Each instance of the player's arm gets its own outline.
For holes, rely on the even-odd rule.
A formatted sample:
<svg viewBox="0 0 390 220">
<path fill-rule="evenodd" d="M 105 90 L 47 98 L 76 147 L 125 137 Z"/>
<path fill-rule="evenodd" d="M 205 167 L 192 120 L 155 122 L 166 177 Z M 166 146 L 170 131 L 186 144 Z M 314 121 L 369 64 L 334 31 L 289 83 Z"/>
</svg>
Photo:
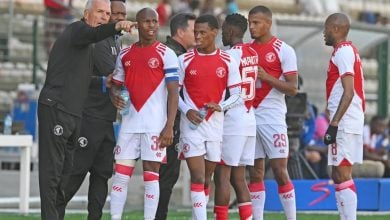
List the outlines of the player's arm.
<svg viewBox="0 0 390 220">
<path fill-rule="evenodd" d="M 298 90 L 298 76 L 295 72 L 295 74 L 291 74 L 285 75 L 285 81 L 282 81 L 268 74 L 263 68 L 259 66 L 258 69 L 258 77 L 261 81 L 266 82 L 274 88 L 285 94 L 289 96 L 294 96 L 297 94 Z"/>
<path fill-rule="evenodd" d="M 114 73 L 111 75 L 109 75 L 107 82 L 109 82 L 111 86 L 110 90 L 110 97 L 111 101 L 113 104 L 117 109 L 121 109 L 125 108 L 126 104 L 124 100 L 122 99 L 120 95 L 120 91 L 124 83 L 125 75 L 125 74 L 121 59 L 121 53 L 117 58 Z M 110 85 L 105 85 L 108 86 Z"/>
<path fill-rule="evenodd" d="M 165 126 L 161 132 L 159 139 L 159 143 L 160 147 L 167 147 L 173 143 L 173 128 L 178 106 L 179 93 L 178 92 L 179 84 L 178 61 L 176 54 L 171 50 L 169 48 L 164 56 L 164 70 L 166 86 L 167 86 L 168 95 L 167 106 L 168 104 L 167 115 L 167 120 Z"/>
<path fill-rule="evenodd" d="M 339 122 L 347 110 L 352 101 L 354 94 L 354 78 L 351 74 L 347 74 L 343 76 L 342 76 L 341 80 L 343 88 L 343 93 L 340 102 L 336 111 L 336 112 L 331 120 L 330 124 L 333 126 L 338 126 Z"/>
</svg>

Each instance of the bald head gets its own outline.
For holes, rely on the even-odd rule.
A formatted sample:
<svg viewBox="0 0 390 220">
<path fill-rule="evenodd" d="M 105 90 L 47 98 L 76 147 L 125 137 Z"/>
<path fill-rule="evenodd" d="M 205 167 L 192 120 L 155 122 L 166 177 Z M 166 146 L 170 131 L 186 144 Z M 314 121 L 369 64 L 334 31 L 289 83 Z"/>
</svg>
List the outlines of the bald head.
<svg viewBox="0 0 390 220">
<path fill-rule="evenodd" d="M 330 46 L 334 46 L 338 43 L 346 40 L 350 27 L 350 21 L 347 15 L 342 13 L 336 13 L 332 14 L 326 19 L 324 32 L 323 32 L 325 39 L 325 41 L 326 45 Z"/>
<path fill-rule="evenodd" d="M 155 16 L 158 20 L 158 15 L 156 11 L 154 9 L 150 8 L 145 8 L 141 9 L 141 10 L 137 12 L 136 16 L 136 20 L 137 22 L 146 17 L 150 16 L 154 17 Z"/>
</svg>

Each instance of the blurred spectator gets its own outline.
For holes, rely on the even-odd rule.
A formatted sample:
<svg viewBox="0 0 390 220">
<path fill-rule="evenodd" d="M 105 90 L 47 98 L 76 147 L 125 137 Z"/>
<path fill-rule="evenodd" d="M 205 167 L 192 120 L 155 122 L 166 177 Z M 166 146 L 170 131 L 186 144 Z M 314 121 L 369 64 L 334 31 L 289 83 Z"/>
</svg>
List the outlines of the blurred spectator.
<svg viewBox="0 0 390 220">
<path fill-rule="evenodd" d="M 201 16 L 203 14 L 209 14 L 213 15 L 217 14 L 215 12 L 215 0 L 204 0 L 203 6 L 202 7 L 200 11 Z"/>
<path fill-rule="evenodd" d="M 44 0 L 45 10 L 45 22 L 44 26 L 45 36 L 45 48 L 48 56 L 54 43 L 57 38 L 62 32 L 66 25 L 70 23 L 73 19 L 72 13 L 72 0 Z"/>
<path fill-rule="evenodd" d="M 158 14 L 159 25 L 161 26 L 165 26 L 167 23 L 169 19 L 172 14 L 172 8 L 170 2 L 170 0 L 161 0 L 161 1 L 158 5 L 156 9 L 156 10 Z"/>
<path fill-rule="evenodd" d="M 381 177 L 384 175 L 385 169 L 388 170 L 390 169 L 390 161 L 388 157 L 388 152 L 389 148 L 388 143 L 388 138 L 385 132 L 386 126 L 386 122 L 385 118 L 378 116 L 374 116 L 371 120 L 369 125 L 365 125 L 363 133 L 363 144 L 364 148 L 363 153 L 363 157 L 364 159 L 363 164 L 354 166 L 354 170 L 353 175 L 357 177 Z"/>
<path fill-rule="evenodd" d="M 304 154 L 306 159 L 309 163 L 312 168 L 319 178 L 329 178 L 327 171 L 327 148 L 323 142 L 323 138 L 325 134 L 329 121 L 326 114 L 322 113 L 317 116 L 317 108 L 313 105 L 309 104 L 304 125 L 303 132 L 301 135 L 301 145 L 304 149 Z"/>
<path fill-rule="evenodd" d="M 226 0 L 225 3 L 226 1 L 226 6 L 225 11 L 226 15 L 228 15 L 236 13 L 240 12 L 239 11 L 239 9 L 237 4 L 235 0 Z"/>
</svg>

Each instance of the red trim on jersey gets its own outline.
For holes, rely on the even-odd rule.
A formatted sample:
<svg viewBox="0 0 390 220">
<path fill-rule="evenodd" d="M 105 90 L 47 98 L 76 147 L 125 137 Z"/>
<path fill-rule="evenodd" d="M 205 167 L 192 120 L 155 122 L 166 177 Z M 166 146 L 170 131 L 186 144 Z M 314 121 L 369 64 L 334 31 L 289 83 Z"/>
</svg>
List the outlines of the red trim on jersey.
<svg viewBox="0 0 390 220">
<path fill-rule="evenodd" d="M 229 90 L 231 88 L 233 88 L 241 86 L 241 83 L 239 83 L 232 85 L 228 86 Z"/>
<path fill-rule="evenodd" d="M 119 164 L 115 164 L 115 172 L 118 173 L 129 176 L 131 177 L 133 173 L 134 167 L 127 166 Z"/>
<path fill-rule="evenodd" d="M 286 193 L 292 191 L 294 188 L 293 184 L 290 182 L 288 182 L 288 183 L 282 186 L 278 186 L 278 192 L 279 194 L 284 193 Z"/>
<path fill-rule="evenodd" d="M 282 74 L 286 76 L 289 75 L 294 75 L 299 73 L 296 71 L 291 71 L 289 72 L 284 73 Z"/>
<path fill-rule="evenodd" d="M 354 73 L 353 73 L 348 72 L 343 74 L 342 73 L 341 78 L 344 78 L 346 76 L 350 76 L 354 77 Z"/>
<path fill-rule="evenodd" d="M 123 85 L 123 82 L 115 79 L 113 78 L 112 77 L 112 82 L 117 85 Z"/>
</svg>

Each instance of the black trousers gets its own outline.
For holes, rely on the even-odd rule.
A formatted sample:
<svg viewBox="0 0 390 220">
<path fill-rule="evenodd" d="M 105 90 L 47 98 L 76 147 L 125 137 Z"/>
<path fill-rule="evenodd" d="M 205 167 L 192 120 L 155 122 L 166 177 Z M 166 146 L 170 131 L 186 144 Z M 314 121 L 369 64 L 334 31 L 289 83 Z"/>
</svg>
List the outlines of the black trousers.
<svg viewBox="0 0 390 220">
<path fill-rule="evenodd" d="M 177 181 L 180 173 L 180 165 L 181 161 L 177 159 L 178 153 L 176 150 L 176 145 L 179 141 L 180 129 L 179 131 L 180 123 L 180 113 L 178 112 L 175 119 L 174 132 L 174 140 L 172 145 L 167 148 L 167 164 L 161 164 L 159 172 L 159 180 L 160 194 L 158 206 L 155 219 L 158 220 L 163 220 L 167 219 L 168 207 L 173 188 Z"/>
<path fill-rule="evenodd" d="M 89 181 L 88 200 L 88 220 L 100 220 L 102 216 L 102 212 L 106 199 L 108 191 L 108 179 L 112 177 L 114 157 L 113 150 L 115 146 L 115 141 L 113 125 L 111 121 L 104 120 L 83 115 L 80 136 L 78 143 L 78 147 L 74 155 L 74 163 L 71 175 L 64 190 L 65 192 L 65 200 L 58 203 L 58 211 L 61 218 L 63 219 L 65 212 L 65 207 L 78 190 L 83 182 L 88 172 L 90 173 Z"/>
<path fill-rule="evenodd" d="M 57 200 L 61 200 L 65 198 L 64 189 L 72 169 L 73 157 L 76 141 L 79 134 L 80 126 L 80 118 L 64 112 L 58 109 L 56 103 L 51 101 L 46 104 L 39 103 L 38 108 L 39 134 L 39 184 L 41 203 L 41 216 L 42 220 L 58 220 L 59 216 L 56 207 Z"/>
</svg>

